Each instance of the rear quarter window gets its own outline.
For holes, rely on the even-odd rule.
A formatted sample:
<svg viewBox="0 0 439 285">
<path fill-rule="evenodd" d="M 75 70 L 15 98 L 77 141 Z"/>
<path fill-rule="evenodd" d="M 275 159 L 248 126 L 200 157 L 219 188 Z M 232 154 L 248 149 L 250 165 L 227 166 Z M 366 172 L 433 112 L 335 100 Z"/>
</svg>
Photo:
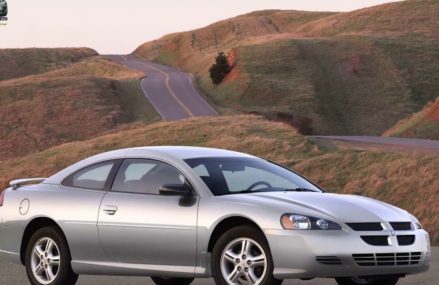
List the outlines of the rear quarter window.
<svg viewBox="0 0 439 285">
<path fill-rule="evenodd" d="M 115 165 L 115 161 L 108 161 L 91 165 L 84 168 L 72 174 L 65 179 L 62 183 L 62 185 L 68 187 L 85 189 L 100 190 L 104 190 L 111 172 Z"/>
</svg>

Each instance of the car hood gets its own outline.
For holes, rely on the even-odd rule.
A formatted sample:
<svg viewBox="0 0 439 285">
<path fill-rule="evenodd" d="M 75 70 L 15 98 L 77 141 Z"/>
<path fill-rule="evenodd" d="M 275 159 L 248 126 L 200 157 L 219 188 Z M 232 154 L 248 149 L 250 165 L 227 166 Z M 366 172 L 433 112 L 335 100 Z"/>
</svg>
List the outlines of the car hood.
<svg viewBox="0 0 439 285">
<path fill-rule="evenodd" d="M 236 195 L 249 202 L 253 202 L 260 205 L 264 204 L 275 207 L 277 209 L 283 209 L 285 213 L 289 213 L 309 215 L 346 222 L 378 222 L 385 221 L 390 222 L 411 221 L 409 214 L 403 210 L 393 206 L 370 198 L 353 195 L 346 195 L 323 193 L 295 192 L 273 192 L 271 193 L 265 192 L 263 193 L 256 193 L 244 195 Z"/>
</svg>

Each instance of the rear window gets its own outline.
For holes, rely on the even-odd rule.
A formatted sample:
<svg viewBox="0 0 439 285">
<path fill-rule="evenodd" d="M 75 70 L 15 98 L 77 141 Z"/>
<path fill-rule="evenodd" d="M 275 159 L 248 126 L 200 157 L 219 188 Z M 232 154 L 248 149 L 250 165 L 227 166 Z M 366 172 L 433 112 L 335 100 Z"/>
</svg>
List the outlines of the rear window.
<svg viewBox="0 0 439 285">
<path fill-rule="evenodd" d="M 111 171 L 115 165 L 115 161 L 108 161 L 95 164 L 84 168 L 76 172 L 65 179 L 62 183 L 63 186 L 86 189 L 99 190 L 104 190 Z"/>
</svg>

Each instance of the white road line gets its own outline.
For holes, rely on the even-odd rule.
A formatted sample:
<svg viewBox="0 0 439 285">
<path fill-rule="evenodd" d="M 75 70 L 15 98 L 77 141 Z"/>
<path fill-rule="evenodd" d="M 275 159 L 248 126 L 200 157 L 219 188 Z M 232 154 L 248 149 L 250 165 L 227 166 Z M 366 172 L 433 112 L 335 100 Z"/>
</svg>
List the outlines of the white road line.
<svg viewBox="0 0 439 285">
<path fill-rule="evenodd" d="M 193 84 L 192 76 L 188 73 L 186 73 L 189 79 L 190 86 L 191 86 L 195 93 L 199 96 L 201 100 L 205 102 L 208 107 L 218 116 L 219 115 L 217 111 L 210 105 L 204 97 L 200 94 L 199 93 Z"/>
<path fill-rule="evenodd" d="M 163 113 L 161 113 L 161 112 L 153 103 L 145 89 L 143 88 L 143 84 L 141 83 L 143 83 L 145 79 L 144 78 L 140 81 L 140 85 L 142 92 L 143 90 L 144 95 L 149 102 L 150 102 L 153 107 L 159 114 L 163 119 L 167 120 L 166 115 L 165 117 Z"/>
</svg>

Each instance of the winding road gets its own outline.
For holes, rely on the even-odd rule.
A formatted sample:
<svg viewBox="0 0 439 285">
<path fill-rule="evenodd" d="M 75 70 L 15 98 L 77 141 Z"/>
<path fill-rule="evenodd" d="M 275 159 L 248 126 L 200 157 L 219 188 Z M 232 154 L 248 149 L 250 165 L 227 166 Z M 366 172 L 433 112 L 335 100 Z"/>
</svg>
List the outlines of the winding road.
<svg viewBox="0 0 439 285">
<path fill-rule="evenodd" d="M 135 55 L 105 55 L 104 57 L 112 61 L 126 66 L 132 69 L 138 70 L 144 73 L 145 77 L 141 81 L 141 87 L 145 95 L 162 118 L 169 121 L 172 121 L 201 116 L 217 116 L 218 114 L 197 91 L 193 84 L 191 75 L 169 66 L 162 65 L 145 60 Z"/>
<path fill-rule="evenodd" d="M 150 102 L 163 119 L 169 121 L 174 121 L 193 117 L 206 116 L 219 116 L 215 110 L 198 92 L 193 83 L 193 80 L 191 75 L 173 67 L 160 64 L 148 61 L 136 55 L 131 54 L 129 55 L 105 55 L 104 57 L 116 63 L 124 65 L 132 69 L 138 70 L 144 73 L 145 77 L 141 79 L 141 87 L 145 95 Z M 372 145 L 384 148 L 394 147 L 409 150 L 439 151 L 439 141 L 415 139 L 397 138 L 366 136 L 312 136 L 314 139 L 339 142 L 345 142 L 353 144 Z"/>
<path fill-rule="evenodd" d="M 313 136 L 311 137 L 319 140 L 334 141 L 349 142 L 347 143 L 359 144 L 380 145 L 384 147 L 388 146 L 397 147 L 402 149 L 413 150 L 421 150 L 428 151 L 439 152 L 439 141 L 435 140 L 417 139 L 406 138 L 388 137 L 364 136 Z"/>
</svg>

